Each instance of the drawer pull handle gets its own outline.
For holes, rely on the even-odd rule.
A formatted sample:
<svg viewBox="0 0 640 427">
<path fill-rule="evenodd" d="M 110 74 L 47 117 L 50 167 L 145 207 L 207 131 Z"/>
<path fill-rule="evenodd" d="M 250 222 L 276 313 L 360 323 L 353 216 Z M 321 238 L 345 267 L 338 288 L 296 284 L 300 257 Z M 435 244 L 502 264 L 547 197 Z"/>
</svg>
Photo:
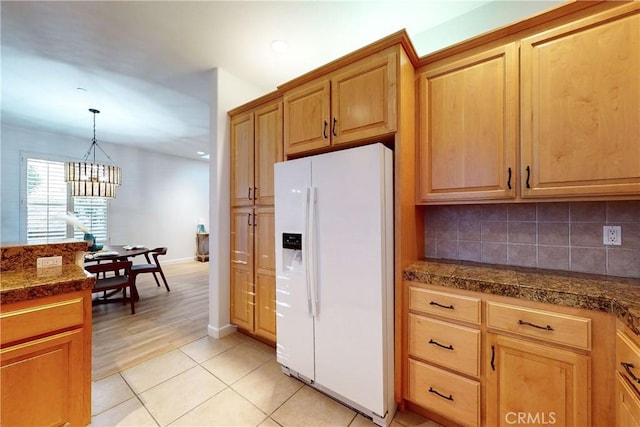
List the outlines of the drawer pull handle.
<svg viewBox="0 0 640 427">
<path fill-rule="evenodd" d="M 631 363 L 621 362 L 621 364 L 627 373 L 635 382 L 640 383 L 640 378 L 636 377 L 634 373 L 633 373 L 631 369 L 635 368 L 634 364 Z"/>
<path fill-rule="evenodd" d="M 432 301 L 428 304 L 433 305 L 443 308 L 448 309 L 454 309 L 454 306 L 452 305 L 446 306 L 438 303 L 434 301 Z"/>
<path fill-rule="evenodd" d="M 446 346 L 437 342 L 432 339 L 430 339 L 428 343 L 436 345 L 444 349 L 450 350 L 454 350 L 453 346 L 452 345 Z"/>
<path fill-rule="evenodd" d="M 521 320 L 518 320 L 518 324 L 521 325 L 525 325 L 540 329 L 546 330 L 549 331 L 554 331 L 554 330 L 550 325 L 542 326 L 537 325 L 532 323 Z"/>
<path fill-rule="evenodd" d="M 454 400 L 452 396 L 452 395 L 447 396 L 442 394 L 436 390 L 431 387 L 430 387 L 428 391 L 437 395 L 445 399 L 452 401 Z"/>
</svg>

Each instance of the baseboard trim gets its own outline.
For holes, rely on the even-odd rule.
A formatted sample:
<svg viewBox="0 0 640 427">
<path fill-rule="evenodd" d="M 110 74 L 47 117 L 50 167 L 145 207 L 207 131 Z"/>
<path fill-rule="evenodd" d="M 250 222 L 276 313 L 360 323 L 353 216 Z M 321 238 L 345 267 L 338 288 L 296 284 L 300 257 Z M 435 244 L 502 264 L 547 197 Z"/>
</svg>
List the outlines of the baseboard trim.
<svg viewBox="0 0 640 427">
<path fill-rule="evenodd" d="M 217 328 L 211 325 L 207 326 L 208 335 L 212 337 L 217 339 L 222 338 L 236 332 L 237 328 L 235 325 L 228 324 L 220 328 Z"/>
</svg>

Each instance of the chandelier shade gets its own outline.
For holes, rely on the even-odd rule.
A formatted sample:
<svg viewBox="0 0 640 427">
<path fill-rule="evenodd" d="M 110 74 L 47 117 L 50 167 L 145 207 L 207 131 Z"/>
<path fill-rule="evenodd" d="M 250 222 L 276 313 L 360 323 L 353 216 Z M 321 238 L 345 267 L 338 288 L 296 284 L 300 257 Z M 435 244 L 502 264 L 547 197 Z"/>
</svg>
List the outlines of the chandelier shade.
<svg viewBox="0 0 640 427">
<path fill-rule="evenodd" d="M 100 164 L 96 162 L 96 148 L 100 149 L 111 162 L 111 159 L 97 143 L 95 136 L 95 114 L 100 112 L 95 109 L 88 109 L 94 116 L 93 139 L 90 147 L 83 160 L 79 162 L 67 162 L 65 165 L 65 181 L 70 183 L 71 195 L 74 197 L 88 197 L 115 198 L 115 187 L 121 185 L 121 169 L 114 165 Z M 93 162 L 87 161 L 91 153 L 93 153 Z"/>
</svg>

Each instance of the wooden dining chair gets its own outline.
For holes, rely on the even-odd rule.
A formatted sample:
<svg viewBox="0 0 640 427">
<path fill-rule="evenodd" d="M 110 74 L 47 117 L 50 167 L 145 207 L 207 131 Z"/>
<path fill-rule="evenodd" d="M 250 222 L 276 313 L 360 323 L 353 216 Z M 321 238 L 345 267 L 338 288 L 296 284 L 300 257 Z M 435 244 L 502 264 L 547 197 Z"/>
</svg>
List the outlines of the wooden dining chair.
<svg viewBox="0 0 640 427">
<path fill-rule="evenodd" d="M 93 304 L 103 304 L 117 302 L 123 302 L 123 305 L 130 301 L 131 309 L 131 314 L 135 314 L 135 297 L 137 293 L 135 289 L 135 278 L 132 272 L 132 262 L 128 261 L 116 261 L 105 263 L 85 266 L 85 269 L 90 272 L 96 274 L 96 281 L 91 293 L 102 293 L 103 295 L 93 300 Z M 112 296 L 118 293 L 122 290 L 122 297 L 114 298 Z M 127 288 L 129 288 L 129 297 L 127 297 Z M 106 275 L 106 273 L 113 273 L 113 275 Z"/>
<path fill-rule="evenodd" d="M 144 273 L 152 273 L 158 288 L 160 285 L 157 275 L 159 273 L 168 292 L 170 291 L 168 284 L 160 263 L 158 257 L 162 255 L 166 255 L 167 251 L 167 247 L 160 247 L 151 250 L 147 253 L 145 255 L 147 263 L 143 264 L 134 264 L 131 269 L 134 283 L 135 285 L 135 280 L 138 275 Z M 152 262 L 149 256 L 150 254 L 154 261 Z"/>
</svg>

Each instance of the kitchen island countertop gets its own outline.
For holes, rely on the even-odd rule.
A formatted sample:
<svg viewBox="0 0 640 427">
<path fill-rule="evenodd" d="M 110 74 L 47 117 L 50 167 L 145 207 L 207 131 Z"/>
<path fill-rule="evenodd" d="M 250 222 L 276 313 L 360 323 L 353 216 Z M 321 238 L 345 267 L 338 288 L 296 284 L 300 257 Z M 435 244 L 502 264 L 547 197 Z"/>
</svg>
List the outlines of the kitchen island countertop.
<svg viewBox="0 0 640 427">
<path fill-rule="evenodd" d="M 468 262 L 427 259 L 413 263 L 403 270 L 403 280 L 414 281 L 447 287 L 548 303 L 570 307 L 601 311 L 613 314 L 640 336 L 640 279 L 626 278 L 508 266 L 502 266 Z"/>
<path fill-rule="evenodd" d="M 95 279 L 92 275 L 76 264 L 65 264 L 58 267 L 53 267 L 0 272 L 0 301 L 1 305 L 71 292 L 91 288 Z"/>
</svg>

